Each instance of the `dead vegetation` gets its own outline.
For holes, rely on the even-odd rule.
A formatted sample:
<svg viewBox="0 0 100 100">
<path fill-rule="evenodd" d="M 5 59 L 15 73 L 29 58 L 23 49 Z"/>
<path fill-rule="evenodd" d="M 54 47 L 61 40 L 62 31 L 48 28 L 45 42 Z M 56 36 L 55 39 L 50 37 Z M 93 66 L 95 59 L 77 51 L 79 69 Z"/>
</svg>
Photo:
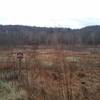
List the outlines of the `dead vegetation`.
<svg viewBox="0 0 100 100">
<path fill-rule="evenodd" d="M 14 86 L 20 91 L 24 93 L 25 93 L 23 99 L 17 99 L 20 100 L 100 100 L 100 62 L 99 64 L 100 58 L 100 54 L 92 54 L 89 50 L 87 51 L 82 52 L 70 50 L 65 50 L 57 49 L 59 50 L 53 49 L 40 49 L 33 51 L 35 50 L 29 49 L 23 49 L 25 50 L 20 50 L 24 52 L 24 59 L 22 60 L 22 64 L 23 68 L 21 70 L 21 76 L 22 78 L 19 82 L 18 78 L 13 77 L 11 80 L 6 80 L 8 83 L 8 81 L 13 83 L 13 87 Z M 5 79 L 8 75 L 9 72 L 9 77 L 15 75 L 17 76 L 15 77 L 19 77 L 18 72 L 18 61 L 16 58 L 16 51 L 18 51 L 18 48 L 17 50 L 13 49 L 15 50 L 11 50 L 8 54 L 6 50 L 4 54 L 5 56 L 10 58 L 5 61 L 5 64 L 2 63 L 3 59 L 5 59 L 6 58 L 2 58 L 2 60 L 0 63 L 0 75 L 1 77 L 4 75 L 6 76 L 1 79 Z M 8 63 L 11 61 L 16 61 L 13 65 Z M 5 69 L 6 67 L 5 66 L 9 67 L 5 72 Z M 4 68 L 4 72 L 1 71 L 1 68 Z M 27 97 L 25 99 L 25 96 L 27 93 Z M 12 74 L 10 73 L 14 71 L 15 72 Z M 9 69 L 14 69 L 12 70 L 7 70 Z M 17 74 L 15 74 L 16 71 Z M 14 100 L 12 99 L 11 99 L 9 100 Z M 17 84 L 17 88 L 16 86 Z"/>
</svg>

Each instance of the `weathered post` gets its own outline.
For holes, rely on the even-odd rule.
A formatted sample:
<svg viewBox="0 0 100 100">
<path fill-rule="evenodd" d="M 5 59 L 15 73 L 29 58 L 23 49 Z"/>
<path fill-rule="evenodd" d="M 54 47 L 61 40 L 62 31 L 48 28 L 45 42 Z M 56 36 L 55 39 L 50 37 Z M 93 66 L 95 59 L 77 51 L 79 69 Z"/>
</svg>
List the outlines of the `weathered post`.
<svg viewBox="0 0 100 100">
<path fill-rule="evenodd" d="M 22 65 L 23 53 L 22 52 L 18 52 L 17 54 L 18 64 L 18 81 L 21 81 L 22 79 L 22 74 L 21 76 L 22 69 Z"/>
</svg>

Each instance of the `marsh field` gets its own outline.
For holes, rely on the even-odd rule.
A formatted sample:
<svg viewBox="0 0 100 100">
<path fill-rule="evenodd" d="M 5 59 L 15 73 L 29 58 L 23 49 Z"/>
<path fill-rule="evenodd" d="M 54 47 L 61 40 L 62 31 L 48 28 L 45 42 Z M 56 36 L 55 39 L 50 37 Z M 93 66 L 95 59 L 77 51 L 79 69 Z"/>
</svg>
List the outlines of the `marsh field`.
<svg viewBox="0 0 100 100">
<path fill-rule="evenodd" d="M 34 47 L 26 46 L 27 47 L 6 48 L 1 48 L 0 51 L 0 100 L 100 100 L 100 47 L 94 47 L 94 48 L 90 46 L 88 47 L 83 47 L 57 48 L 41 46 L 37 48 L 34 49 Z M 23 57 L 21 61 L 17 58 L 17 54 L 18 52 L 22 52 L 23 53 Z"/>
</svg>

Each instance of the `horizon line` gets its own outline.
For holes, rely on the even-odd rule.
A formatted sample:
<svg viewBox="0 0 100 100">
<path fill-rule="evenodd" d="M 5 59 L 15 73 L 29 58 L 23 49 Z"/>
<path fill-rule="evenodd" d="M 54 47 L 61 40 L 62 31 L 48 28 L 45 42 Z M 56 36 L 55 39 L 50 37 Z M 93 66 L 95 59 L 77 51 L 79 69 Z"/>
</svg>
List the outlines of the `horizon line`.
<svg viewBox="0 0 100 100">
<path fill-rule="evenodd" d="M 0 26 L 21 26 L 32 27 L 45 28 L 60 28 L 73 29 L 80 29 L 88 27 L 99 26 L 100 26 L 100 25 L 95 25 L 97 24 L 92 25 L 88 25 L 77 28 L 68 27 L 66 26 L 67 27 L 63 26 L 43 26 L 33 25 L 21 24 L 0 24 Z"/>
</svg>

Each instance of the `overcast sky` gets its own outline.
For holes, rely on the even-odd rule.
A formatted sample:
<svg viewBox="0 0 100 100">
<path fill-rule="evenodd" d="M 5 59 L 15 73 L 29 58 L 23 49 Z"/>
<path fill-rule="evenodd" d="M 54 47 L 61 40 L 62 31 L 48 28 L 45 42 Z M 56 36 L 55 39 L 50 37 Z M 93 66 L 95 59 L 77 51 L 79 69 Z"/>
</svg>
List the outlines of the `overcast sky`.
<svg viewBox="0 0 100 100">
<path fill-rule="evenodd" d="M 100 25 L 100 0 L 0 0 L 0 24 L 10 24 L 14 25 L 16 24 L 23 25 L 40 26 L 45 27 L 43 26 L 52 27 L 66 27 L 75 28 L 79 28 L 90 25 Z"/>
</svg>

